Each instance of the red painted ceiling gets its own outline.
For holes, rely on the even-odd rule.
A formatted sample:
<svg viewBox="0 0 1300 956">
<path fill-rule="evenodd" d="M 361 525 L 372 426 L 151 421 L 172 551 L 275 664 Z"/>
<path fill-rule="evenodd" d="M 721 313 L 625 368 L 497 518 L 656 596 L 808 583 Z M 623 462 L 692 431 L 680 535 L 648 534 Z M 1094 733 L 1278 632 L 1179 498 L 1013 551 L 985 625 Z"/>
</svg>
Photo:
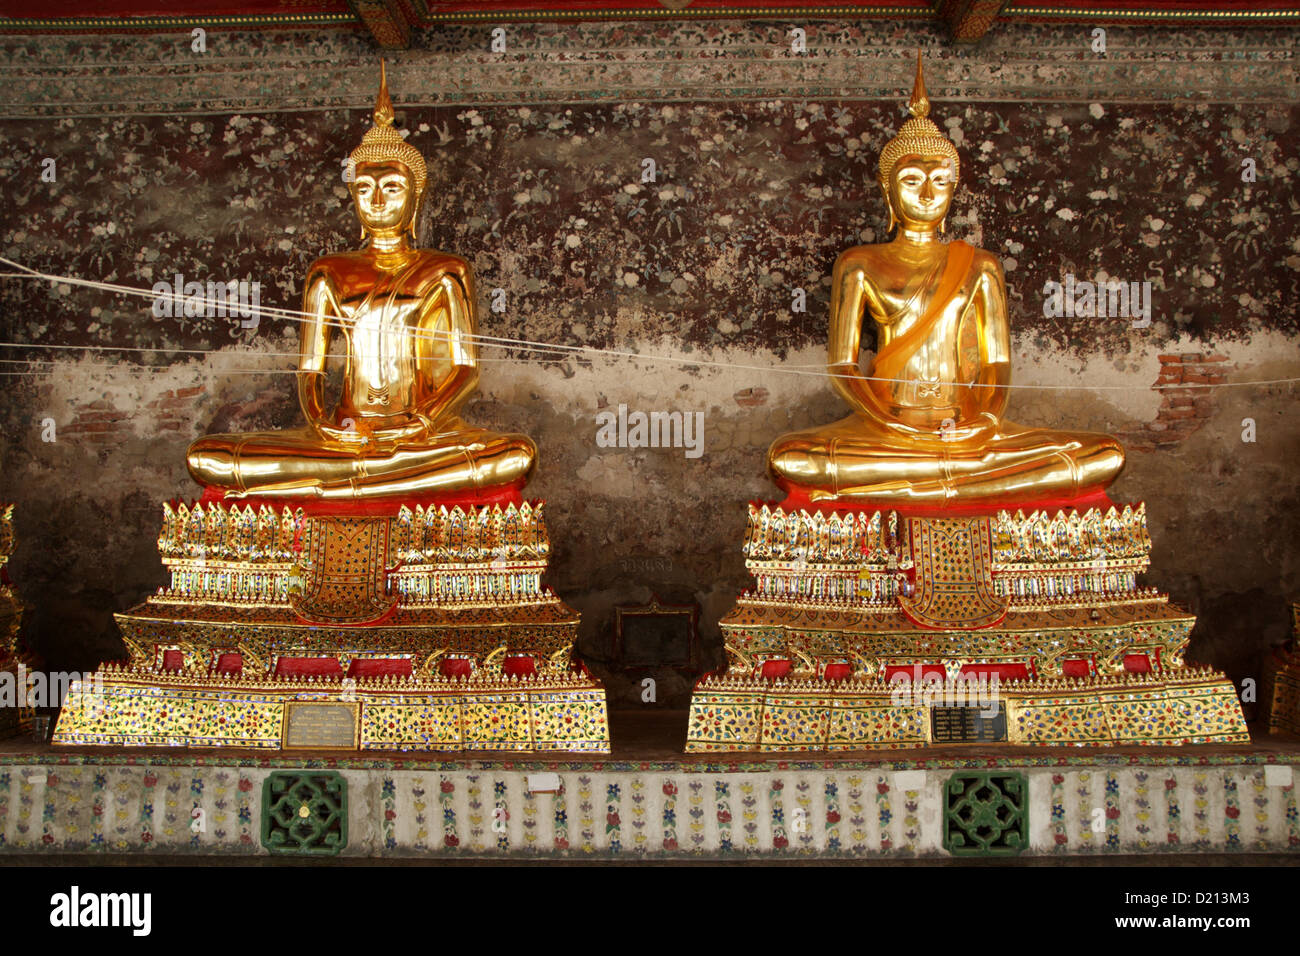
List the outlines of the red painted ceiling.
<svg viewBox="0 0 1300 956">
<path fill-rule="evenodd" d="M 1085 20 L 1091 23 L 1159 22 L 1273 25 L 1300 22 L 1300 0 L 1116 0 L 1100 3 L 1077 0 L 785 0 L 571 0 L 279 0 L 196 0 L 180 4 L 170 0 L 43 0 L 0 0 L 0 32 L 173 30 L 208 24 L 247 27 L 313 26 L 368 29 L 389 45 L 409 40 L 409 31 L 449 20 L 568 19 L 631 16 L 683 19 L 716 16 L 792 16 L 807 8 L 810 16 L 948 22 L 960 37 L 956 24 L 980 23 L 968 39 L 981 35 L 993 21 L 1031 22 Z"/>
</svg>

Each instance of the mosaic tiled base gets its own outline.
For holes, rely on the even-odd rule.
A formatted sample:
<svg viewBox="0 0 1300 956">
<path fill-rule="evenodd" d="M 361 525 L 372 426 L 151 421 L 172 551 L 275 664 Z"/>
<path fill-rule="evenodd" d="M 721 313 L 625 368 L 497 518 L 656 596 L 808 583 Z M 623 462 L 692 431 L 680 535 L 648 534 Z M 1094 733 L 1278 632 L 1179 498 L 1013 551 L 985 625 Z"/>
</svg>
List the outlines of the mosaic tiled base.
<svg viewBox="0 0 1300 956">
<path fill-rule="evenodd" d="M 609 753 L 609 736 L 603 688 L 571 667 L 579 617 L 542 583 L 550 548 L 541 503 L 457 506 L 390 501 L 384 513 L 350 515 L 272 503 L 165 505 L 158 546 L 172 582 L 133 610 L 116 616 L 131 658 L 125 665 L 108 664 L 68 697 L 52 740 L 58 745 L 295 748 L 382 750 Z M 291 740 L 291 705 L 332 703 L 332 731 Z"/>
<path fill-rule="evenodd" d="M 884 682 L 775 681 L 713 676 L 700 681 L 692 697 L 686 752 L 797 752 L 919 747 L 934 744 L 931 711 L 942 706 L 907 690 L 900 701 Z M 998 686 L 996 699 L 1005 707 L 1007 723 L 1006 743 L 1038 745 L 1173 745 L 1195 743 L 1247 743 L 1250 739 L 1233 686 L 1217 671 L 1188 669 L 1178 678 L 1157 678 L 1139 675 L 1047 682 L 1019 682 Z"/>
<path fill-rule="evenodd" d="M 726 672 L 701 680 L 692 696 L 688 752 L 852 750 L 994 740 L 1040 745 L 1240 743 L 1248 740 L 1241 704 L 1224 674 L 1187 666 L 1183 659 L 1195 618 L 1153 589 L 1138 587 L 1138 576 L 1148 567 L 1151 547 L 1144 504 L 1060 511 L 1014 510 L 953 518 L 905 517 L 895 510 L 811 511 L 751 504 L 743 551 L 755 584 L 720 623 L 728 655 Z M 937 677 L 951 691 L 959 680 L 975 680 L 1004 704 L 1005 728 L 967 731 L 965 715 L 939 712 L 923 700 L 926 690 L 898 695 L 896 680 L 918 681 Z M 964 725 L 936 738 L 935 722 Z"/>
<path fill-rule="evenodd" d="M 1269 732 L 1300 735 L 1300 656 L 1291 654 L 1282 657 L 1276 662 L 1274 671 L 1271 677 L 1269 699 Z"/>
<path fill-rule="evenodd" d="M 1028 839 L 1021 856 L 1254 852 L 1279 853 L 1279 861 L 1300 859 L 1300 825 L 1296 783 L 1300 754 L 1203 755 L 1189 752 L 1147 751 L 1143 754 L 1065 754 L 1031 758 L 995 758 L 981 752 L 967 760 L 873 761 L 715 764 L 582 762 L 459 762 L 340 759 L 328 765 L 347 782 L 347 857 L 424 856 L 451 858 L 525 857 L 742 859 L 944 857 L 944 788 L 957 770 L 1018 772 L 1027 780 Z M 185 758 L 66 753 L 52 756 L 0 755 L 0 854 L 267 855 L 259 839 L 265 780 L 285 769 L 326 769 L 323 761 L 206 756 L 202 765 Z"/>
<path fill-rule="evenodd" d="M 98 673 L 102 687 L 74 682 L 62 709 L 52 742 L 58 745 L 282 748 L 286 742 L 285 725 L 286 705 L 297 701 L 356 704 L 356 747 L 346 749 L 374 750 L 477 751 L 609 753 L 609 734 L 604 691 L 597 683 L 582 677 L 482 680 L 357 681 L 349 686 L 302 681 L 198 680 L 187 676 L 106 668 Z"/>
<path fill-rule="evenodd" d="M 33 707 L 25 706 L 16 706 L 18 689 L 34 668 L 33 662 L 24 655 L 10 656 L 0 654 L 0 679 L 13 689 L 15 696 L 13 702 L 14 706 L 9 706 L 9 700 L 0 706 L 0 740 L 19 734 L 30 732 L 35 711 Z M 5 625 L 0 621 L 0 629 Z"/>
<path fill-rule="evenodd" d="M 1278 649 L 1267 664 L 1265 670 L 1265 682 L 1262 699 L 1265 703 L 1269 729 L 1271 733 L 1287 733 L 1300 735 L 1300 604 L 1292 604 L 1295 638 L 1290 649 Z"/>
<path fill-rule="evenodd" d="M 146 604 L 115 616 L 125 642 L 136 661 L 152 663 L 158 648 L 179 650 L 182 667 L 206 671 L 221 653 L 239 652 L 247 670 L 273 670 L 277 656 L 335 656 L 344 671 L 356 657 L 392 656 L 411 657 L 417 670 L 424 669 L 451 642 L 456 651 L 484 659 L 502 644 L 547 658 L 568 650 L 576 639 L 577 613 L 553 596 L 525 604 L 493 607 L 399 609 L 378 626 L 354 627 L 306 624 L 284 609 L 263 609 L 255 611 L 207 606 L 170 608 Z"/>
<path fill-rule="evenodd" d="M 19 632 L 22 616 L 22 604 L 6 580 L 0 575 L 0 676 L 12 689 L 14 694 L 13 707 L 7 702 L 0 704 L 0 739 L 30 731 L 34 712 L 32 707 L 19 706 L 18 689 L 25 680 L 24 667 L 29 673 L 36 665 L 24 651 L 19 639 Z M 0 573 L 1 575 L 15 544 L 13 524 L 13 505 L 0 505 Z"/>
<path fill-rule="evenodd" d="M 277 656 L 332 656 L 345 672 L 355 657 L 387 655 L 412 658 L 417 673 L 429 670 L 431 660 L 448 651 L 486 658 L 500 646 L 546 658 L 569 651 L 576 639 L 578 615 L 541 583 L 550 552 L 542 502 L 474 507 L 392 504 L 392 515 L 350 516 L 309 513 L 302 508 L 215 504 L 164 505 L 158 551 L 171 576 L 170 584 L 127 613 L 115 615 L 134 662 L 152 665 L 158 647 L 180 651 L 180 666 L 205 672 L 222 653 L 239 654 L 245 674 L 274 670 Z"/>
</svg>

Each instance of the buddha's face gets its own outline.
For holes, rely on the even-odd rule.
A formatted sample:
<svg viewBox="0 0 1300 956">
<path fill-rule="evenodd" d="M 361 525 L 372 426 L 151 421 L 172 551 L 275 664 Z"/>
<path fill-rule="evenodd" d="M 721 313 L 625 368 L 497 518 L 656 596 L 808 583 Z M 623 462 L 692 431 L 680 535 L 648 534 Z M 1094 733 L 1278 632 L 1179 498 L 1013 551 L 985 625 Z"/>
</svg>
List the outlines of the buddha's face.
<svg viewBox="0 0 1300 956">
<path fill-rule="evenodd" d="M 948 157 L 903 156 L 894 167 L 887 189 L 886 197 L 897 220 L 908 230 L 926 232 L 935 230 L 947 215 L 956 183 L 956 170 Z"/>
<path fill-rule="evenodd" d="M 417 204 L 412 175 L 406 165 L 399 161 L 378 163 L 360 163 L 356 167 L 351 189 L 360 221 L 368 233 L 399 234 L 407 230 L 413 220 Z"/>
</svg>

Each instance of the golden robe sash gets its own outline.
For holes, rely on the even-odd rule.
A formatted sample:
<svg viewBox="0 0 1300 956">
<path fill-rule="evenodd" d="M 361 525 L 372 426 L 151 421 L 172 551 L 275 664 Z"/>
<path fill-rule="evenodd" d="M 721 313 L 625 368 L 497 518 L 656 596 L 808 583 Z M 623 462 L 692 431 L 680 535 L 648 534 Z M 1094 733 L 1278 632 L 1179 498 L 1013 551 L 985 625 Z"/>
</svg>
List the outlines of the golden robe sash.
<svg viewBox="0 0 1300 956">
<path fill-rule="evenodd" d="M 902 372 L 913 353 L 929 336 L 942 315 L 944 307 L 952 298 L 965 280 L 974 258 L 974 247 L 959 239 L 948 244 L 948 255 L 935 292 L 925 313 L 911 328 L 887 344 L 877 353 L 871 373 L 872 377 L 893 380 L 902 379 Z"/>
</svg>

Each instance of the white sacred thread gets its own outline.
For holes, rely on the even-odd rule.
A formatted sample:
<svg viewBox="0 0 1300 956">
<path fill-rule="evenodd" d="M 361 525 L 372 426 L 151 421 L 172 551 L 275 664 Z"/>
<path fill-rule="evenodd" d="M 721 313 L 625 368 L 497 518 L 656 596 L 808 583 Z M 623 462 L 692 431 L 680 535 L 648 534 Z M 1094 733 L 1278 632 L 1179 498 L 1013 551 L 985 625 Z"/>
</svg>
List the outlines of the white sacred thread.
<svg viewBox="0 0 1300 956">
<path fill-rule="evenodd" d="M 551 354 L 555 357 L 585 355 L 630 359 L 636 361 L 779 374 L 803 375 L 820 378 L 855 378 L 865 381 L 907 384 L 910 380 L 847 374 L 839 375 L 824 371 L 808 371 L 809 366 L 750 365 L 683 357 L 652 355 L 625 350 L 546 343 L 506 337 L 411 331 L 411 337 L 446 341 L 470 342 L 489 348 Z M 1169 389 L 1211 389 L 1300 383 L 1300 377 L 1240 382 L 1154 385 L 1065 385 L 1013 384 L 979 387 L 1047 391 L 1144 391 Z M 0 262 L 19 270 L 15 273 L 0 273 L 0 278 L 18 278 L 83 287 L 153 299 L 164 296 L 175 299 L 173 293 L 158 293 L 153 290 L 38 272 L 1 256 Z M 90 351 L 193 354 L 233 354 L 223 349 L 190 349 L 178 348 L 42 344 L 18 342 L 0 342 L 0 348 L 43 350 L 57 349 Z M 311 319 L 330 327 L 345 328 L 347 324 L 302 311 L 263 306 L 254 311 L 256 315 L 295 320 Z M 249 357 L 297 357 L 299 353 L 246 352 Z M 257 374 L 279 372 L 296 373 L 296 369 L 230 370 Z M 206 305 L 217 303 L 200 296 L 181 296 L 181 300 L 195 300 Z M 943 381 L 929 384 L 944 386 L 964 386 L 972 383 Z M 38 372 L 0 372 L 4 376 L 42 375 Z"/>
</svg>

